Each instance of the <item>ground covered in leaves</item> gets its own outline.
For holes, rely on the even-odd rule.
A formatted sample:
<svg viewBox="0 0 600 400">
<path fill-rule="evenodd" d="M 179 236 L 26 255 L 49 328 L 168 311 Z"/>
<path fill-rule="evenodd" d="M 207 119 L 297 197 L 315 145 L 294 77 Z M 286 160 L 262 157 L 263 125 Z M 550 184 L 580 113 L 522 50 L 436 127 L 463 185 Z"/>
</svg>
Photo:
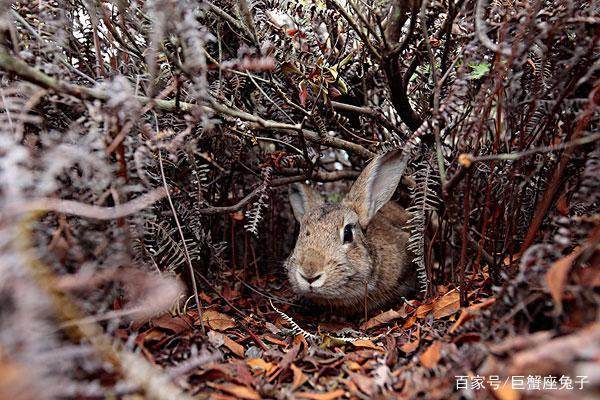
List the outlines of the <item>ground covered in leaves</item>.
<svg viewBox="0 0 600 400">
<path fill-rule="evenodd" d="M 600 398 L 599 262 L 600 258 L 600 2 L 585 0 L 461 0 L 307 1 L 285 0 L 84 0 L 22 1 L 2 0 L 0 10 L 0 400 L 119 399 L 185 400 L 193 398 L 291 399 L 380 398 Z M 291 294 L 280 267 L 295 239 L 287 196 L 289 184 L 308 181 L 335 202 L 374 156 L 400 150 L 407 165 L 394 200 L 411 212 L 409 248 L 427 291 L 421 298 L 403 300 L 391 309 L 347 319 L 305 306 Z"/>
<path fill-rule="evenodd" d="M 292 398 L 321 400 L 343 398 L 489 398 L 509 399 L 528 398 L 592 398 L 599 390 L 600 325 L 588 322 L 597 312 L 597 305 L 577 303 L 571 291 L 564 293 L 566 276 L 574 257 L 570 255 L 545 268 L 522 271 L 504 288 L 494 288 L 485 272 L 472 278 L 473 285 L 468 292 L 469 305 L 461 307 L 458 290 L 442 286 L 436 287 L 438 294 L 424 301 L 413 300 L 368 317 L 340 318 L 323 309 L 319 311 L 278 301 L 289 294 L 276 288 L 282 283 L 275 279 L 223 287 L 221 294 L 201 293 L 204 308 L 201 320 L 195 310 L 177 310 L 154 319 L 148 324 L 119 331 L 125 341 L 135 334 L 135 343 L 152 363 L 178 371 L 177 382 L 199 398 Z M 575 269 L 572 279 L 583 286 L 571 290 L 589 290 L 600 283 L 598 268 Z M 571 390 L 560 386 L 567 377 L 573 381 Z M 554 385 L 542 381 L 553 376 Z M 534 379 L 541 379 L 541 383 L 536 387 Z"/>
</svg>

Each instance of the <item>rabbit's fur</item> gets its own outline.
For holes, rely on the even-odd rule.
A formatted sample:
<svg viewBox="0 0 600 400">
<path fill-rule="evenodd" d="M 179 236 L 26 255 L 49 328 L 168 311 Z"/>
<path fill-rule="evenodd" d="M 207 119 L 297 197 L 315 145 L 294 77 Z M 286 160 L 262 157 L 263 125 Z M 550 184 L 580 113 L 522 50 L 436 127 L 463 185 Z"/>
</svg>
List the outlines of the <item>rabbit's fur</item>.
<svg viewBox="0 0 600 400">
<path fill-rule="evenodd" d="M 341 203 L 337 204 L 325 203 L 319 193 L 309 186 L 301 184 L 294 185 L 290 191 L 290 201 L 295 217 L 300 223 L 299 235 L 294 249 L 284 264 L 293 290 L 314 303 L 331 308 L 340 313 L 353 314 L 360 312 L 366 307 L 372 309 L 387 305 L 412 292 L 416 284 L 416 274 L 411 262 L 412 256 L 406 250 L 409 233 L 404 230 L 410 215 L 397 204 L 389 201 L 395 190 L 406 165 L 399 150 L 376 157 L 366 167 Z"/>
</svg>

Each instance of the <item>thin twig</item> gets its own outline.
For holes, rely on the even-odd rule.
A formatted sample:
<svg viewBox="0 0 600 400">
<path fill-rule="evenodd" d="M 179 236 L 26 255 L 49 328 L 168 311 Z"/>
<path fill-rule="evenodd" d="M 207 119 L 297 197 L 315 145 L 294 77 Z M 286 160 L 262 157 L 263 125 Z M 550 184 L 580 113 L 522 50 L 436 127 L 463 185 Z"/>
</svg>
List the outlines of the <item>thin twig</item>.
<svg viewBox="0 0 600 400">
<path fill-rule="evenodd" d="M 166 181 L 161 153 L 159 148 L 158 153 L 158 157 L 161 177 L 170 207 L 181 239 L 184 252 L 188 266 L 198 313 L 198 317 L 200 322 L 202 333 L 206 333 L 202 316 L 202 310 L 198 292 L 197 284 L 193 267 L 185 239 L 178 216 L 170 195 L 168 185 Z"/>
</svg>

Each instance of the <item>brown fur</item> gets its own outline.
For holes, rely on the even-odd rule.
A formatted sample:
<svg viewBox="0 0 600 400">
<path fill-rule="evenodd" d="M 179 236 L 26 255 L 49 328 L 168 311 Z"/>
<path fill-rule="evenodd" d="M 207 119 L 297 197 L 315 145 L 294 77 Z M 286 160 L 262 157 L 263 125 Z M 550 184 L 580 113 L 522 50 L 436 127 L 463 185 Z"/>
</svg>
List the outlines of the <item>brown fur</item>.
<svg viewBox="0 0 600 400">
<path fill-rule="evenodd" d="M 341 204 L 324 204 L 315 190 L 305 185 L 295 187 L 296 193 L 291 193 L 290 198 L 296 217 L 300 222 L 300 231 L 296 245 L 285 264 L 292 287 L 297 293 L 315 303 L 332 308 L 341 313 L 351 314 L 361 312 L 364 308 L 366 295 L 366 305 L 369 310 L 386 306 L 413 291 L 415 286 L 415 274 L 411 264 L 411 256 L 407 254 L 406 247 L 409 234 L 403 230 L 410 215 L 396 203 L 388 202 L 401 176 L 398 164 L 400 159 L 387 155 L 376 158 L 366 168 Z M 353 241 L 343 244 L 343 229 L 348 224 L 353 225 Z M 317 279 L 311 284 L 311 279 Z"/>
</svg>

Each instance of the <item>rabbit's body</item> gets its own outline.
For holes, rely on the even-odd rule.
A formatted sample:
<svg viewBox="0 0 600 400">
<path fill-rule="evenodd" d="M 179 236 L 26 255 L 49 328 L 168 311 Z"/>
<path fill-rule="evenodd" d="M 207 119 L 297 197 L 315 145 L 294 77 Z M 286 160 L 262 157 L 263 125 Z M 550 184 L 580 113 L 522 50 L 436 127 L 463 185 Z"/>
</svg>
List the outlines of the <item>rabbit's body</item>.
<svg viewBox="0 0 600 400">
<path fill-rule="evenodd" d="M 400 178 L 403 167 L 397 154 L 389 154 L 377 158 L 366 168 L 341 204 L 325 204 L 319 194 L 308 186 L 300 185 L 295 187 L 290 198 L 296 218 L 300 221 L 300 231 L 295 248 L 286 262 L 286 267 L 293 289 L 299 294 L 315 303 L 335 309 L 339 313 L 352 314 L 362 311 L 365 307 L 372 309 L 388 305 L 414 290 L 416 276 L 406 247 L 409 234 L 404 230 L 410 215 L 395 202 L 388 202 Z"/>
</svg>

